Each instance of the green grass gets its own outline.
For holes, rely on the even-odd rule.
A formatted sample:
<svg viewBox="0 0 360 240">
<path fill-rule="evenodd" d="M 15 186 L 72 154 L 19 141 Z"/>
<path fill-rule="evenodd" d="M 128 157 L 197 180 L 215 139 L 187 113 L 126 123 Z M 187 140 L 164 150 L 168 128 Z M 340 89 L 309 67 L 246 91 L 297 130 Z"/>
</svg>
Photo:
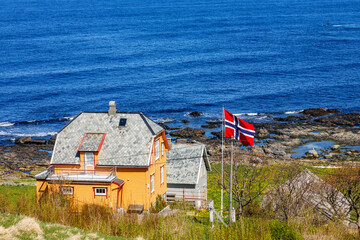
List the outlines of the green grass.
<svg viewBox="0 0 360 240">
<path fill-rule="evenodd" d="M 217 221 L 213 228 L 208 220 L 208 212 L 192 210 L 191 214 L 187 214 L 186 204 L 181 205 L 178 214 L 165 217 L 155 215 L 145 214 L 141 217 L 127 214 L 114 214 L 107 208 L 99 206 L 90 205 L 86 207 L 79 213 L 74 213 L 70 211 L 71 206 L 68 201 L 61 196 L 46 197 L 40 206 L 36 202 L 35 194 L 36 190 L 35 186 L 0 186 L 0 227 L 0 231 L 15 227 L 27 216 L 34 218 L 41 228 L 41 234 L 19 232 L 18 239 L 34 239 L 40 236 L 46 239 L 67 239 L 71 237 L 82 239 L 120 239 L 117 237 L 133 238 L 142 237 L 146 239 L 222 239 L 272 239 L 287 236 L 313 235 L 320 236 L 325 235 L 329 237 L 321 239 L 360 239 L 353 235 L 349 234 L 349 229 L 341 224 L 330 224 L 326 226 L 314 226 L 306 222 L 295 223 L 273 222 L 274 220 L 265 216 L 257 203 L 249 207 L 258 214 L 248 215 L 227 228 Z M 221 164 L 212 165 L 213 171 L 208 174 L 208 199 L 214 199 L 215 208 L 220 209 L 220 197 L 219 176 L 214 169 L 221 169 Z M 282 166 L 266 166 L 273 169 L 275 177 Z M 228 195 L 224 190 L 224 209 L 228 207 Z M 5 239 L 1 234 L 0 239 Z M 265 181 L 271 181 L 270 177 Z"/>
<path fill-rule="evenodd" d="M 10 214 L 4 213 L 0 213 L 0 239 L 4 239 L 14 237 L 24 240 L 45 239 L 57 240 L 68 239 L 72 237 L 75 239 L 94 239 L 92 240 L 101 239 L 109 240 L 122 239 L 126 239 L 112 236 L 105 235 L 100 233 L 94 233 L 80 229 L 61 225 L 42 222 L 34 219 L 23 216 L 18 216 Z"/>
</svg>

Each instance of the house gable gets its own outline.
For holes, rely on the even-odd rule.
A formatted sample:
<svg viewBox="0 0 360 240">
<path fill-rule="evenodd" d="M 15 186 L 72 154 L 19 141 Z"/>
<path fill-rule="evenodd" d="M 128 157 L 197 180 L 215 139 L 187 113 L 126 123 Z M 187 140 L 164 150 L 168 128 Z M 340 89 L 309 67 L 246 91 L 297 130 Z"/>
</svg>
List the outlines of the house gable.
<svg viewBox="0 0 360 240">
<path fill-rule="evenodd" d="M 172 148 L 168 153 L 167 158 L 167 180 L 168 184 L 196 184 L 199 182 L 201 169 L 202 164 L 205 164 L 206 170 L 211 170 L 209 162 L 207 158 L 205 146 L 202 144 L 174 144 Z"/>
</svg>

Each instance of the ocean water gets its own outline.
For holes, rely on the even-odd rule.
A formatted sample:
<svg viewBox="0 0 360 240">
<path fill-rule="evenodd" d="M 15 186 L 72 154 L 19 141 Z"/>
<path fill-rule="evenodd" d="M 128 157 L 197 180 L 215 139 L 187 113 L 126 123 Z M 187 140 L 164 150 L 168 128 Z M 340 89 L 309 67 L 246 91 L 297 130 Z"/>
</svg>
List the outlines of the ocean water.
<svg viewBox="0 0 360 240">
<path fill-rule="evenodd" d="M 42 137 L 54 134 L 73 117 L 82 111 L 106 111 L 110 100 L 116 100 L 118 111 L 140 111 L 158 121 L 173 121 L 175 125 L 180 119 L 189 118 L 193 126 L 198 126 L 203 120 L 221 117 L 222 106 L 234 113 L 239 113 L 249 121 L 271 121 L 272 116 L 296 112 L 305 108 L 316 107 L 337 108 L 344 112 L 360 112 L 360 2 L 353 0 L 261 0 L 257 1 L 213 0 L 159 0 L 155 1 L 145 0 L 72 1 L 68 0 L 1 0 L 0 15 L 0 140 L 29 135 Z M 203 118 L 193 120 L 187 114 L 192 111 L 204 112 Z"/>
</svg>

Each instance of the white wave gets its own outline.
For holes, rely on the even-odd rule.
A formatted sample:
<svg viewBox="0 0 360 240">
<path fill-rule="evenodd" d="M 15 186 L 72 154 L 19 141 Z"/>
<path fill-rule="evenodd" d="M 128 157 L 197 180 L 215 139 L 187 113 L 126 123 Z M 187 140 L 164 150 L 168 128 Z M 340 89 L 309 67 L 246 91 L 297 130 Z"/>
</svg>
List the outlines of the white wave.
<svg viewBox="0 0 360 240">
<path fill-rule="evenodd" d="M 71 117 L 64 117 L 61 119 L 69 120 L 70 121 L 74 119 L 76 117 L 73 116 Z"/>
<path fill-rule="evenodd" d="M 0 122 L 0 127 L 7 127 L 12 126 L 16 123 L 6 122 Z"/>
<path fill-rule="evenodd" d="M 57 134 L 57 132 L 46 132 L 30 133 L 14 133 L 2 131 L 0 131 L 0 136 L 6 136 L 23 137 L 28 136 L 35 137 L 39 137 L 52 136 Z"/>
<path fill-rule="evenodd" d="M 155 122 L 159 123 L 163 123 L 172 122 L 175 120 L 173 119 L 168 117 L 165 117 L 161 118 L 155 119 Z"/>
<path fill-rule="evenodd" d="M 239 116 L 257 116 L 261 114 L 259 113 L 236 113 L 238 114 L 234 114 L 232 115 Z"/>
<path fill-rule="evenodd" d="M 302 110 L 298 111 L 287 111 L 283 113 L 285 114 L 296 114 L 302 111 Z"/>
<path fill-rule="evenodd" d="M 247 116 L 255 116 L 259 115 L 259 113 L 246 113 Z"/>
</svg>

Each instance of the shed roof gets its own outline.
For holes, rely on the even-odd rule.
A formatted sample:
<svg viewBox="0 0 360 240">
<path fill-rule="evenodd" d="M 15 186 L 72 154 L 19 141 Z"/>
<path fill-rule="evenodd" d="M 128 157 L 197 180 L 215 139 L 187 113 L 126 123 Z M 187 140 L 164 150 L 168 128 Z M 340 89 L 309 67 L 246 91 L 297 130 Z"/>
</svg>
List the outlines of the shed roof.
<svg viewBox="0 0 360 240">
<path fill-rule="evenodd" d="M 167 183 L 174 184 L 197 184 L 200 170 L 200 165 L 203 160 L 207 170 L 211 172 L 211 168 L 207 157 L 205 145 L 201 144 L 174 144 L 171 149 L 167 154 Z"/>
<path fill-rule="evenodd" d="M 78 156 L 78 150 L 95 150 L 100 138 L 93 135 L 88 139 L 83 137 L 87 133 L 93 133 L 106 134 L 99 155 L 98 165 L 107 166 L 148 166 L 152 143 L 154 137 L 162 132 L 163 128 L 145 116 L 141 113 L 128 113 L 120 112 L 110 116 L 107 112 L 82 112 L 76 117 L 59 132 L 57 136 L 51 161 L 51 164 L 80 164 L 80 160 Z M 121 118 L 127 119 L 125 126 L 118 126 Z M 80 144 L 84 138 L 83 145 Z"/>
</svg>

